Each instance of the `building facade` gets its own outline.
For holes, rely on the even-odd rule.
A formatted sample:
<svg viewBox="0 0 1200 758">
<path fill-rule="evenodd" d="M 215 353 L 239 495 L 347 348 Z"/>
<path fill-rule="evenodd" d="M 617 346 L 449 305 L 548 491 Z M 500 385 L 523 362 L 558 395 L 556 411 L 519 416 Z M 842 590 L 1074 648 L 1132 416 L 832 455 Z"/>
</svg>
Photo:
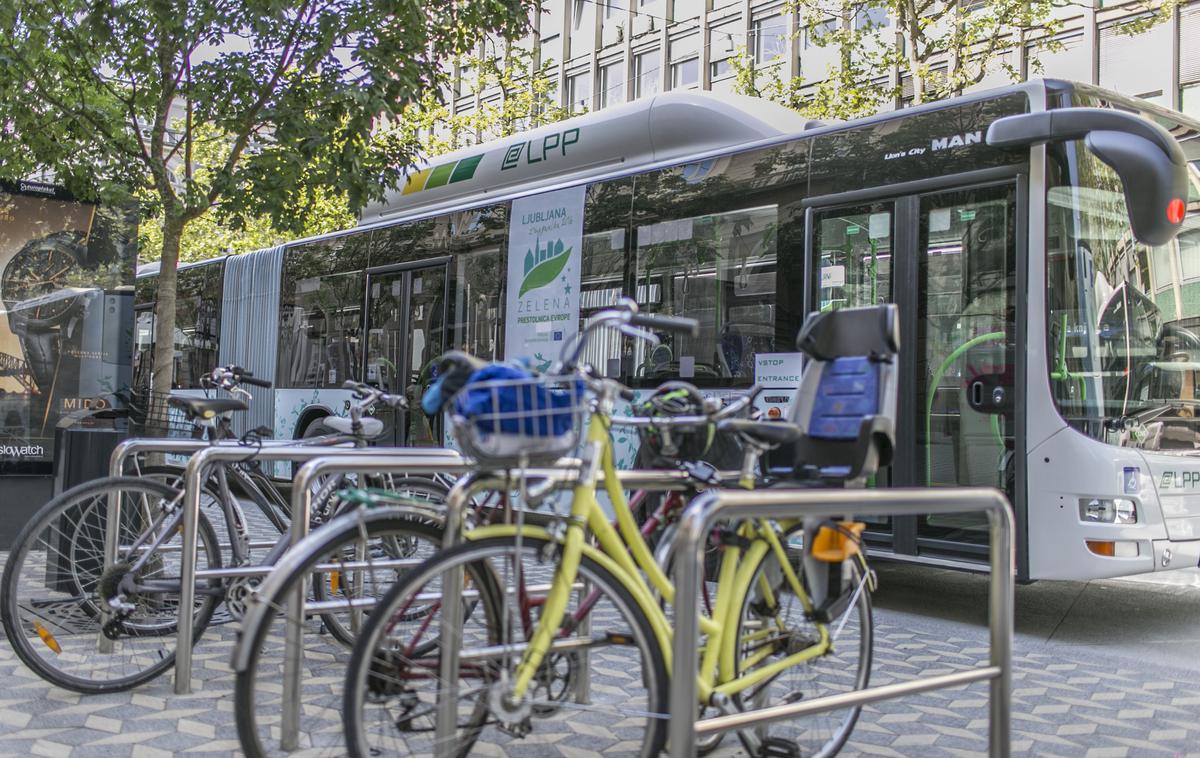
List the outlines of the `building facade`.
<svg viewBox="0 0 1200 758">
<path fill-rule="evenodd" d="M 743 48 L 759 67 L 781 67 L 781 75 L 802 76 L 807 85 L 820 81 L 837 58 L 837 50 L 812 44 L 795 13 L 778 0 L 544 0 L 542 11 L 519 46 L 531 53 L 535 68 L 548 61 L 557 84 L 553 96 L 572 111 L 595 110 L 669 90 L 703 89 L 718 92 L 733 92 L 735 73 L 729 60 Z M 1059 50 L 1036 52 L 1036 30 L 1015 36 L 1002 57 L 1025 77 L 1042 75 L 1096 84 L 1200 117 L 1200 1 L 1179 5 L 1168 20 L 1135 35 L 1119 29 L 1122 24 L 1145 14 L 1145 4 L 1096 1 L 1094 7 L 1081 7 L 1083 3 L 1056 9 L 1055 16 L 1063 22 Z M 465 65 L 457 68 L 453 92 L 448 94 L 455 113 L 464 113 L 501 98 L 500 92 L 479 91 L 471 85 L 472 73 Z M 912 91 L 902 70 L 879 72 L 879 82 L 903 93 L 891 107 L 903 107 Z M 890 21 L 880 10 L 860 11 L 850 23 L 872 25 L 876 34 L 895 34 Z M 1009 82 L 1007 74 L 998 65 L 973 89 L 984 89 Z M 489 54 L 485 45 L 479 56 Z"/>
</svg>

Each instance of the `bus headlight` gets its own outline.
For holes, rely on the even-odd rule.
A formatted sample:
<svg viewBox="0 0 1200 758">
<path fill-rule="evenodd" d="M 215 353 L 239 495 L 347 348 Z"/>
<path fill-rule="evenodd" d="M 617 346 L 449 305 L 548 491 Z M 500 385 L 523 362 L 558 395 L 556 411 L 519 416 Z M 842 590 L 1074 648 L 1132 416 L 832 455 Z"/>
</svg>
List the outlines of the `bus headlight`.
<svg viewBox="0 0 1200 758">
<path fill-rule="evenodd" d="M 1132 524 L 1137 523 L 1137 510 L 1134 501 L 1122 498 L 1109 499 L 1093 498 L 1080 498 L 1079 503 L 1080 519 L 1085 522 L 1092 523 Z"/>
</svg>

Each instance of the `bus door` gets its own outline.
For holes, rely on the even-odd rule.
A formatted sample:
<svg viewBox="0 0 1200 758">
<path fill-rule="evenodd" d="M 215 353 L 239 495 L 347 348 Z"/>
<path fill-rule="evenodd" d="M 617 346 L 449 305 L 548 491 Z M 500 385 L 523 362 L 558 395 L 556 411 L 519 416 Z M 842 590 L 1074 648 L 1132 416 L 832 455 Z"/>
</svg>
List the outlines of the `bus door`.
<svg viewBox="0 0 1200 758">
<path fill-rule="evenodd" d="M 441 446 L 440 419 L 428 419 L 420 409 L 420 396 L 431 380 L 436 361 L 445 349 L 445 329 L 448 275 L 447 263 L 443 261 L 431 265 L 425 264 L 368 272 L 367 293 L 367 340 L 365 381 L 390 393 L 407 397 L 410 411 L 394 410 L 380 406 L 375 413 L 385 424 L 385 432 L 378 444 L 405 446 Z"/>
<path fill-rule="evenodd" d="M 1018 351 L 1016 347 L 1017 240 L 1017 183 L 1008 181 L 998 184 L 930 192 L 852 206 L 814 209 L 809 226 L 819 309 L 828 309 L 894 302 L 899 305 L 902 322 L 900 410 L 896 461 L 875 483 L 905 486 L 993 486 L 1016 497 L 1015 406 Z M 949 554 L 969 558 L 986 556 L 988 532 L 984 516 L 958 514 L 878 520 L 871 529 L 899 554 Z"/>
</svg>

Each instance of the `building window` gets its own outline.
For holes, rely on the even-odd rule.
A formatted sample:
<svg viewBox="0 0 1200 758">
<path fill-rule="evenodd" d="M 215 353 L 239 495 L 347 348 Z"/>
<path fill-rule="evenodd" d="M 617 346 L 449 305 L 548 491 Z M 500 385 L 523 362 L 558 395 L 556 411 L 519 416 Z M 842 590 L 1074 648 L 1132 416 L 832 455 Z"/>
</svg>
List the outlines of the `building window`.
<svg viewBox="0 0 1200 758">
<path fill-rule="evenodd" d="M 752 36 L 755 62 L 759 64 L 769 63 L 785 55 L 787 44 L 787 23 L 782 15 L 776 14 L 755 20 L 753 24 Z"/>
<path fill-rule="evenodd" d="M 678 89 L 697 84 L 699 80 L 699 61 L 698 57 L 693 57 L 686 60 L 671 64 L 671 83 L 672 89 Z"/>
<path fill-rule="evenodd" d="M 733 23 L 728 23 L 711 28 L 709 35 L 709 51 L 710 79 L 718 79 L 730 74 L 732 70 L 729 60 L 735 53 L 739 45 L 744 42 L 744 31 L 738 20 Z"/>
<path fill-rule="evenodd" d="M 867 5 L 858 7 L 855 11 L 854 26 L 855 30 L 883 28 L 890 25 L 890 19 L 886 6 L 877 6 Z M 964 5 L 970 10 L 971 3 L 969 2 Z"/>
<path fill-rule="evenodd" d="M 805 30 L 804 37 L 804 48 L 809 49 L 822 46 L 823 40 L 838 29 L 838 20 L 830 18 L 809 27 Z"/>
<path fill-rule="evenodd" d="M 601 108 L 623 102 L 625 98 L 625 66 L 623 61 L 602 66 L 599 73 L 599 103 Z"/>
<path fill-rule="evenodd" d="M 600 4 L 603 6 L 603 18 L 607 20 L 616 17 L 622 16 L 626 14 L 628 7 L 628 0 L 601 0 Z"/>
<path fill-rule="evenodd" d="M 669 48 L 671 65 L 670 72 L 671 85 L 672 89 L 684 88 L 699 83 L 699 50 L 700 34 L 691 34 L 670 42 Z"/>
<path fill-rule="evenodd" d="M 477 87 L 476 74 L 472 65 L 464 64 L 459 67 L 458 90 L 458 95 L 462 95 L 475 94 Z"/>
<path fill-rule="evenodd" d="M 546 36 L 541 39 L 540 46 L 543 61 L 555 58 L 555 54 L 561 50 L 561 39 L 559 34 L 556 33 L 551 35 Z"/>
<path fill-rule="evenodd" d="M 567 107 L 572 112 L 582 112 L 590 109 L 592 92 L 590 72 L 585 72 L 568 77 L 566 82 L 567 86 Z"/>
<path fill-rule="evenodd" d="M 1200 119 L 1200 83 L 1197 83 L 1181 87 L 1180 94 L 1180 103 L 1179 110 L 1183 113 L 1195 118 Z"/>
<path fill-rule="evenodd" d="M 635 90 L 634 95 L 635 99 L 649 96 L 655 94 L 659 91 L 660 73 L 661 64 L 660 59 L 660 52 L 656 50 L 636 56 L 635 61 Z"/>
</svg>

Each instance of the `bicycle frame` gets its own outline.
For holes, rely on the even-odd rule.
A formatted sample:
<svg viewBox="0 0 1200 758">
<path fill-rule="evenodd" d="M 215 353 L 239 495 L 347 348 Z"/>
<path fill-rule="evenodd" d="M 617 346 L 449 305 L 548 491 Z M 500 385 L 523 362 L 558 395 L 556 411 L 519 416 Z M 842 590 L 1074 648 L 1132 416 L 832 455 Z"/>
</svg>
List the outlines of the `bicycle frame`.
<svg viewBox="0 0 1200 758">
<path fill-rule="evenodd" d="M 649 620 L 670 672 L 673 633 L 668 619 L 652 595 L 656 589 L 667 602 L 674 602 L 674 586 L 653 556 L 634 519 L 616 473 L 610 433 L 611 396 L 602 390 L 590 417 L 583 458 L 585 470 L 572 491 L 570 515 L 564 536 L 556 537 L 541 529 L 514 525 L 488 526 L 469 531 L 464 538 L 518 537 L 523 533 L 557 540 L 563 548 L 536 627 L 518 665 L 513 683 L 513 697 L 522 698 L 559 633 L 584 555 L 610 570 L 627 588 Z M 714 695 L 731 695 L 745 691 L 789 668 L 827 653 L 833 646 L 826 626 L 817 624 L 821 636 L 817 643 L 772 663 L 753 668 L 772 653 L 768 645 L 748 659 L 753 671 L 736 676 L 738 635 L 726 631 L 740 628 L 740 610 L 754 579 L 753 574 L 768 551 L 774 554 L 789 586 L 808 612 L 812 610 L 811 602 L 774 529 L 766 520 L 741 525 L 741 535 L 752 540 L 748 550 L 729 545 L 722 556 L 716 603 L 711 616 L 700 615 L 699 626 L 708 639 L 704 649 L 698 690 L 700 703 L 707 705 Z M 605 490 L 613 504 L 615 527 L 597 501 L 597 472 L 604 472 Z M 585 544 L 588 530 L 600 544 L 598 548 Z M 765 639 L 768 633 L 758 632 L 745 640 Z M 760 584 L 770 602 L 770 588 L 764 580 Z"/>
<path fill-rule="evenodd" d="M 247 471 L 235 463 L 222 463 L 215 467 L 214 475 L 218 484 L 218 494 L 232 553 L 231 567 L 243 565 L 250 559 L 250 549 L 244 514 L 229 485 L 229 474 L 233 476 L 280 535 L 261 562 L 262 565 L 273 565 L 290 545 L 287 524 L 281 515 L 290 511 L 289 505 L 277 492 L 266 475 L 256 471 Z M 177 507 L 184 495 L 181 490 L 170 502 L 162 506 L 161 513 L 149 520 L 150 524 L 127 549 L 127 554 L 142 553 L 131 565 L 128 575 L 135 576 L 145 564 L 182 525 L 183 511 Z M 312 438 L 297 443 L 307 446 L 333 446 L 351 443 L 362 448 L 364 441 L 352 435 L 330 434 Z M 131 588 L 143 592 L 178 592 L 179 582 L 150 581 L 134 582 Z M 224 588 L 197 587 L 197 593 L 223 596 Z M 226 437 L 215 435 L 209 444 Z M 250 447 L 247 458 L 253 459 L 254 450 Z"/>
</svg>

